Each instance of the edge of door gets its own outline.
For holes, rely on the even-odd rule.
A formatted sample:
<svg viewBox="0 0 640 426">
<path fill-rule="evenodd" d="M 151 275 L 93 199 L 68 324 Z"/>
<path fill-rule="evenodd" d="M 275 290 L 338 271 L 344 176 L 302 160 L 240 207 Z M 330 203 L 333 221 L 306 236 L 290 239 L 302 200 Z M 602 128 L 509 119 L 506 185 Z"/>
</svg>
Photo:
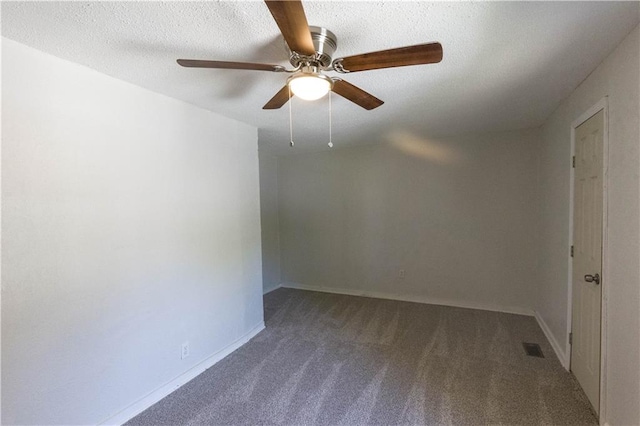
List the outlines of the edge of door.
<svg viewBox="0 0 640 426">
<path fill-rule="evenodd" d="M 608 239 L 608 156 L 609 146 L 608 123 L 608 96 L 605 96 L 571 123 L 571 142 L 570 157 L 567 163 L 570 168 L 569 221 L 569 248 L 573 243 L 574 184 L 575 177 L 572 165 L 572 158 L 575 154 L 575 129 L 590 118 L 602 110 L 604 111 L 603 124 L 603 173 L 602 238 L 602 272 L 601 333 L 600 364 L 600 396 L 598 417 L 600 425 L 605 424 L 606 414 L 606 387 L 607 371 L 606 366 L 607 326 L 608 283 L 609 273 L 608 262 L 609 258 Z M 563 367 L 570 372 L 571 352 L 571 346 L 569 342 L 569 335 L 572 329 L 572 284 L 573 266 L 571 256 L 568 252 L 568 265 L 567 336 L 565 344 L 565 352 L 567 356 Z"/>
</svg>

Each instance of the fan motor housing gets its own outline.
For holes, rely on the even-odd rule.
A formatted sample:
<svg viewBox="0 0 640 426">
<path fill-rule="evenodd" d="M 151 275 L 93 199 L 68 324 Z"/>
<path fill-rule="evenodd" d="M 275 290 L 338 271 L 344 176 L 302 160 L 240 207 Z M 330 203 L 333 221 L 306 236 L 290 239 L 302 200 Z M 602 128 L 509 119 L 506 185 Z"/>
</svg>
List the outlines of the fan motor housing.
<svg viewBox="0 0 640 426">
<path fill-rule="evenodd" d="M 314 56 L 305 56 L 291 50 L 287 45 L 287 49 L 289 52 L 289 62 L 295 67 L 299 67 L 311 65 L 315 65 L 324 68 L 329 68 L 331 64 L 333 55 L 337 48 L 337 37 L 330 31 L 325 28 L 316 26 L 309 26 L 309 28 L 316 53 Z"/>
</svg>

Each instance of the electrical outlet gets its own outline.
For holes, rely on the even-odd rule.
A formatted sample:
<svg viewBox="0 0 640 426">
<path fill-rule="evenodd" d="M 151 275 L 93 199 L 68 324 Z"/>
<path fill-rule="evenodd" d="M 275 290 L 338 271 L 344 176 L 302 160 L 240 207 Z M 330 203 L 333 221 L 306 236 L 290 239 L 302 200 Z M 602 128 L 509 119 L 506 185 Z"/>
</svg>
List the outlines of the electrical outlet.
<svg viewBox="0 0 640 426">
<path fill-rule="evenodd" d="M 400 279 L 404 279 L 405 277 L 405 271 L 404 269 L 400 269 L 398 275 Z"/>
<path fill-rule="evenodd" d="M 181 349 L 181 359 L 184 359 L 188 357 L 189 355 L 189 342 L 186 342 L 182 344 Z"/>
</svg>

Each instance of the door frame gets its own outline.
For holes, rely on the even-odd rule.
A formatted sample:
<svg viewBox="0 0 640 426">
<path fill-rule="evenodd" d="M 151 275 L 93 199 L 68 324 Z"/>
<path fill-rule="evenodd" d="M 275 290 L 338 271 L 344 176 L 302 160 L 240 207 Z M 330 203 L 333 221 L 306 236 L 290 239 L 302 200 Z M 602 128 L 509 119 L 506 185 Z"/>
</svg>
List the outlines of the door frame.
<svg viewBox="0 0 640 426">
<path fill-rule="evenodd" d="M 570 167 L 569 230 L 568 277 L 568 291 L 567 328 L 565 369 L 570 372 L 571 352 L 571 346 L 568 342 L 572 327 L 573 259 L 570 252 L 570 248 L 573 244 L 575 170 L 572 165 L 573 157 L 575 153 L 575 129 L 603 109 L 603 169 L 602 180 L 603 184 L 602 227 L 602 272 L 601 331 L 600 366 L 600 386 L 599 419 L 600 425 L 604 422 L 606 410 L 606 387 L 607 371 L 606 367 L 607 329 L 607 316 L 609 271 L 608 226 L 608 153 L 609 149 L 608 120 L 608 97 L 605 96 L 571 123 L 571 156 L 568 163 Z"/>
</svg>

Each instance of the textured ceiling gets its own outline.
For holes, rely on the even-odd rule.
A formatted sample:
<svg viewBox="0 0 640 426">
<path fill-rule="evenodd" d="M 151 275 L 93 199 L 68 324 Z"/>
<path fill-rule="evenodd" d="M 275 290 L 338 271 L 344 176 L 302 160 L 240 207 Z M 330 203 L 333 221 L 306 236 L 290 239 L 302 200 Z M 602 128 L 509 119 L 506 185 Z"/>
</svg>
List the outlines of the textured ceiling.
<svg viewBox="0 0 640 426">
<path fill-rule="evenodd" d="M 443 44 L 444 60 L 438 64 L 354 73 L 342 77 L 385 101 L 384 105 L 370 112 L 333 95 L 333 141 L 336 146 L 377 141 L 392 133 L 403 132 L 427 137 L 473 132 L 500 131 L 538 126 L 638 23 L 640 14 L 637 2 L 485 2 L 481 3 L 375 2 L 307 2 L 303 3 L 310 25 L 326 26 L 338 36 L 337 57 L 433 41 Z M 276 25 L 263 2 L 2 2 L 2 35 L 11 39 L 115 77 L 259 127 L 261 141 L 278 153 L 287 151 L 289 136 L 289 108 L 266 112 L 260 108 L 283 86 L 287 76 L 279 73 L 181 68 L 174 61 L 180 58 L 262 62 L 287 65 L 287 57 Z M 327 149 L 329 116 L 327 98 L 314 102 L 292 101 L 296 151 Z"/>
</svg>

